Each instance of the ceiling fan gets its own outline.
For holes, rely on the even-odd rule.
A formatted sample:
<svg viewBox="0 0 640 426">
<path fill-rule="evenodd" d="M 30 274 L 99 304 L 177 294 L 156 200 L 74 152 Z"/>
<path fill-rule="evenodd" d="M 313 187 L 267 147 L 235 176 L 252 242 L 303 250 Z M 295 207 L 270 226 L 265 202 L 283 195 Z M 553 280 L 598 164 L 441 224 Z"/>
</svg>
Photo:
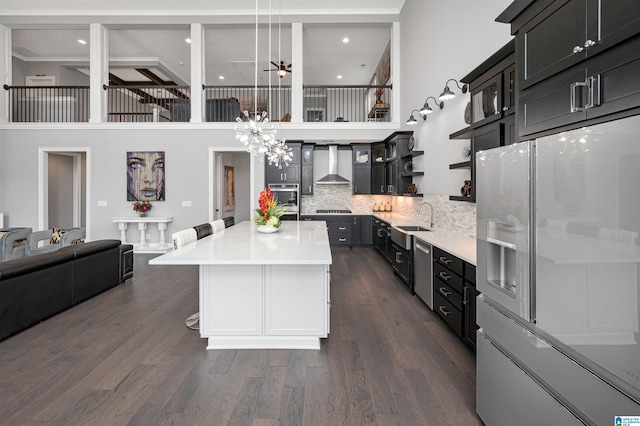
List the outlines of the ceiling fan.
<svg viewBox="0 0 640 426">
<path fill-rule="evenodd" d="M 275 62 L 271 61 L 271 64 L 276 68 L 270 69 L 266 69 L 262 71 L 277 71 L 278 75 L 282 78 L 287 74 L 285 73 L 291 73 L 291 68 L 292 64 L 286 65 L 285 65 L 284 61 L 280 61 L 280 65 L 276 64 Z"/>
</svg>

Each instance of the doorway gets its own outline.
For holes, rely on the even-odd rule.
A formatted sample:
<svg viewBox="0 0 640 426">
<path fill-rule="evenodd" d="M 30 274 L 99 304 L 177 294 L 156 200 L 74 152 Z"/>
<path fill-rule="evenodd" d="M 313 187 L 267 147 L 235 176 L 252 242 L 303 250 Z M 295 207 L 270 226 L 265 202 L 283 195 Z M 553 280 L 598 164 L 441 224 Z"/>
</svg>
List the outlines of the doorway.
<svg viewBox="0 0 640 426">
<path fill-rule="evenodd" d="M 39 148 L 39 229 L 48 229 L 54 226 L 63 228 L 78 227 L 86 228 L 87 240 L 90 240 L 89 211 L 89 195 L 90 187 L 89 182 L 90 148 Z"/>
<path fill-rule="evenodd" d="M 247 152 L 243 147 L 229 149 L 225 148 L 209 148 L 209 186 L 210 190 L 209 217 L 213 220 L 221 219 L 228 216 L 233 216 L 236 223 L 248 220 L 252 217 L 252 201 L 254 197 L 255 189 L 254 177 L 255 157 Z"/>
</svg>

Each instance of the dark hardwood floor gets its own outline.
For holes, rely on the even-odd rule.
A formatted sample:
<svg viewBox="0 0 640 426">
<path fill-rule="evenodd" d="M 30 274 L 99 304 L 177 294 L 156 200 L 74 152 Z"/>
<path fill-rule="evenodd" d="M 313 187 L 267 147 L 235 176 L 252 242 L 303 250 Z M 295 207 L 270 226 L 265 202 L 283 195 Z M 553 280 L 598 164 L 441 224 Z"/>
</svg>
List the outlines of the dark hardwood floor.
<svg viewBox="0 0 640 426">
<path fill-rule="evenodd" d="M 136 255 L 133 279 L 0 343 L 0 425 L 342 425 L 467 425 L 482 424 L 475 412 L 475 358 L 445 324 L 402 284 L 374 249 L 338 249 L 333 251 L 331 335 L 323 340 L 321 350 L 206 350 L 206 341 L 183 324 L 187 317 L 198 310 L 197 266 L 148 266 L 149 255 Z"/>
</svg>

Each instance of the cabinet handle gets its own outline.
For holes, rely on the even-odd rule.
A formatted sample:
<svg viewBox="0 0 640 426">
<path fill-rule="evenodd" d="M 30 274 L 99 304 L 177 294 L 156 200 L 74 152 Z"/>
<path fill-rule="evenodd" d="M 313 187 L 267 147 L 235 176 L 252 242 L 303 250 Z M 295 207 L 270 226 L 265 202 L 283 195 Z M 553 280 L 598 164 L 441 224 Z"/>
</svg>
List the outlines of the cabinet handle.
<svg viewBox="0 0 640 426">
<path fill-rule="evenodd" d="M 468 305 L 469 303 L 469 287 L 464 287 L 463 290 L 463 305 Z"/>
<path fill-rule="evenodd" d="M 453 293 L 451 291 L 447 291 L 446 288 L 442 287 L 439 290 L 439 291 L 443 296 L 447 297 Z"/>
<path fill-rule="evenodd" d="M 440 312 L 446 316 L 447 316 L 451 313 L 447 311 L 444 307 L 445 306 L 440 306 L 439 309 Z"/>
<path fill-rule="evenodd" d="M 400 258 L 401 254 L 400 252 L 396 252 L 395 255 L 395 259 L 396 263 L 403 263 L 401 259 Z"/>
<path fill-rule="evenodd" d="M 571 113 L 578 112 L 586 110 L 585 109 L 584 107 L 578 107 L 576 104 L 576 89 L 579 87 L 584 87 L 588 86 L 588 82 L 576 82 L 570 85 L 570 111 Z"/>
<path fill-rule="evenodd" d="M 348 228 L 344 227 L 340 227 L 337 229 L 341 230 L 345 230 Z"/>
<path fill-rule="evenodd" d="M 305 221 L 310 221 L 313 219 L 311 218 L 304 218 Z"/>
<path fill-rule="evenodd" d="M 505 106 L 501 109 L 506 112 L 507 110 L 508 112 L 509 107 Z"/>
<path fill-rule="evenodd" d="M 440 256 L 439 259 L 442 263 L 447 264 L 447 265 L 451 263 L 451 259 L 449 259 L 444 256 Z"/>
<path fill-rule="evenodd" d="M 347 241 L 346 237 L 342 237 L 344 238 L 339 238 L 339 242 L 345 242 Z"/>
<path fill-rule="evenodd" d="M 354 193 L 357 193 L 358 192 L 357 185 L 354 185 Z"/>
<path fill-rule="evenodd" d="M 309 186 L 309 188 L 308 192 L 311 193 L 312 191 L 312 186 Z"/>
<path fill-rule="evenodd" d="M 384 185 L 381 185 L 381 191 L 379 192 L 384 193 L 385 192 L 384 189 Z"/>
<path fill-rule="evenodd" d="M 592 47 L 597 43 L 594 41 L 589 39 L 587 40 L 586 40 L 584 44 L 584 48 L 588 48 Z"/>
<path fill-rule="evenodd" d="M 573 53 L 575 54 L 583 52 L 584 48 L 582 46 L 576 45 L 573 49 Z"/>
<path fill-rule="evenodd" d="M 284 174 L 284 180 L 288 179 L 287 178 L 287 176 L 285 172 Z"/>
<path fill-rule="evenodd" d="M 358 224 L 357 223 L 357 219 L 358 218 L 354 217 L 353 222 L 354 225 Z"/>
<path fill-rule="evenodd" d="M 600 95 L 599 91 L 600 83 L 599 75 L 595 76 L 590 76 L 586 81 L 588 88 L 588 101 L 585 105 L 585 109 L 592 108 L 600 104 Z"/>
<path fill-rule="evenodd" d="M 377 237 L 380 237 L 381 239 L 382 235 L 382 229 L 378 229 L 377 232 Z"/>
<path fill-rule="evenodd" d="M 446 281 L 450 281 L 448 280 L 452 277 L 450 276 L 449 276 L 445 273 L 440 271 L 439 276 Z"/>
</svg>

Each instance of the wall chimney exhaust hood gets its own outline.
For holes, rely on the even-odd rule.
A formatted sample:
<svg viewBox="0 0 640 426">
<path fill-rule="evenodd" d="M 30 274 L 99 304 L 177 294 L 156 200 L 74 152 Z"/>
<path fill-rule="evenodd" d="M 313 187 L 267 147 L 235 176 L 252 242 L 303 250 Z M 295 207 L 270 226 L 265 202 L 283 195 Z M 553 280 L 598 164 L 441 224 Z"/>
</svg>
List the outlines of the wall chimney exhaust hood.
<svg viewBox="0 0 640 426">
<path fill-rule="evenodd" d="M 328 145 L 329 151 L 329 173 L 317 181 L 316 184 L 327 184 L 325 185 L 334 184 L 332 185 L 341 184 L 348 184 L 351 182 L 338 174 L 338 145 Z"/>
</svg>

